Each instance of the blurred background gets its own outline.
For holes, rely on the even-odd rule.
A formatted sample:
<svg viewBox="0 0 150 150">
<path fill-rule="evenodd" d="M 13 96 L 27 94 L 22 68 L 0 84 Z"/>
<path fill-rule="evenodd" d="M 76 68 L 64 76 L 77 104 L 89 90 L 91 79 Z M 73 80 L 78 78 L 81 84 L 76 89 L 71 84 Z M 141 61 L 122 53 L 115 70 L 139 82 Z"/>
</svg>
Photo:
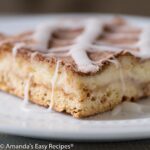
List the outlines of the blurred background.
<svg viewBox="0 0 150 150">
<path fill-rule="evenodd" d="M 0 14 L 6 14 L 10 15 L 11 14 L 40 14 L 59 13 L 108 13 L 113 13 L 139 15 L 150 16 L 150 0 L 0 0 Z"/>
</svg>

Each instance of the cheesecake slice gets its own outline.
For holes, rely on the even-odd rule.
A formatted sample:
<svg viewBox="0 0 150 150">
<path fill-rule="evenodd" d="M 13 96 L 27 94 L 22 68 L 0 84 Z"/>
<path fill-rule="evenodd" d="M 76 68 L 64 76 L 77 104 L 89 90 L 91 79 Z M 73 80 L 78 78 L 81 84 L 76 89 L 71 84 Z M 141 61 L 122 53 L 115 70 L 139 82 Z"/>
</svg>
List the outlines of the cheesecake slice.
<svg viewBox="0 0 150 150">
<path fill-rule="evenodd" d="M 111 20 L 103 20 L 96 18 L 89 18 L 91 19 L 65 21 L 60 23 L 58 20 L 48 23 L 41 24 L 34 29 L 35 30 L 25 32 L 18 35 L 8 36 L 0 34 L 0 88 L 1 90 L 12 94 L 22 98 L 25 103 L 31 102 L 59 112 L 66 112 L 77 118 L 85 117 L 111 110 L 123 101 L 135 101 L 141 98 L 150 96 L 150 48 L 149 44 L 150 34 L 150 26 L 139 27 L 129 23 L 125 20 L 121 18 L 115 18 Z"/>
</svg>

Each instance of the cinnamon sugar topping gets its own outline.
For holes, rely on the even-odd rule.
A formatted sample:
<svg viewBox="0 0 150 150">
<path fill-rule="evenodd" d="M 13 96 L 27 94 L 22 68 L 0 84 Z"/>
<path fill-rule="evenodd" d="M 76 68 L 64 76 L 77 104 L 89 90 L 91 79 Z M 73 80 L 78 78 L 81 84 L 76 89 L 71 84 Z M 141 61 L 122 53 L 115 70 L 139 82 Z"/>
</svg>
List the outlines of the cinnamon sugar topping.
<svg viewBox="0 0 150 150">
<path fill-rule="evenodd" d="M 75 22 L 64 22 L 60 24 L 57 20 L 56 22 L 40 24 L 36 29 L 29 34 L 25 34 L 18 38 L 14 38 L 14 43 L 13 54 L 16 54 L 17 50 L 22 47 L 36 51 L 42 54 L 46 57 L 55 57 L 61 61 L 62 60 L 72 63 L 73 62 L 75 67 L 75 71 L 86 73 L 92 73 L 97 72 L 100 68 L 102 60 L 108 60 L 111 56 L 111 58 L 116 54 L 121 52 L 125 50 L 136 56 L 145 58 L 150 56 L 149 47 L 150 47 L 149 43 L 149 39 L 150 33 L 149 27 L 141 27 L 141 28 L 131 25 L 127 23 L 123 20 L 116 18 L 112 21 L 100 20 L 97 18 L 92 18 L 94 19 L 89 19 L 81 21 L 75 28 Z M 94 57 L 90 57 L 92 53 Z"/>
</svg>

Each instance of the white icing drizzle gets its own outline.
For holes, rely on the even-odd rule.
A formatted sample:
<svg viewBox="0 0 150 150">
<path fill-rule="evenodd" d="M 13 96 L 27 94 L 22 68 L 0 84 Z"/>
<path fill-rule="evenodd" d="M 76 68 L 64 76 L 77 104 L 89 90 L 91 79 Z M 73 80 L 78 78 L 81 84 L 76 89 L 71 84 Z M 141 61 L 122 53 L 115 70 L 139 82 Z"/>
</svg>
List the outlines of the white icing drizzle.
<svg viewBox="0 0 150 150">
<path fill-rule="evenodd" d="M 32 77 L 32 75 L 29 75 L 29 76 L 26 82 L 25 81 L 24 94 L 24 99 L 23 104 L 26 105 L 28 104 L 29 100 L 29 91 Z"/>
<path fill-rule="evenodd" d="M 54 98 L 53 100 L 54 95 L 55 85 L 57 80 L 59 67 L 60 61 L 58 60 L 56 64 L 56 68 L 55 69 L 54 74 L 51 80 L 51 95 L 50 104 L 48 110 L 52 110 L 54 103 Z"/>
<path fill-rule="evenodd" d="M 52 34 L 58 27 L 58 23 L 54 22 L 55 23 L 44 23 L 39 25 L 36 30 L 34 34 L 33 35 L 33 39 L 35 39 L 36 44 L 35 48 L 43 50 L 47 50 L 49 40 L 50 40 Z"/>
<path fill-rule="evenodd" d="M 92 64 L 92 62 L 87 55 L 87 52 L 86 52 L 90 47 L 90 46 L 102 32 L 103 26 L 101 23 L 96 20 L 92 20 L 94 19 L 88 21 L 86 25 L 83 33 L 75 39 L 75 43 L 71 49 L 70 50 L 70 54 L 76 63 L 78 67 L 78 71 L 79 70 L 83 72 L 94 72 L 98 71 L 99 67 L 96 65 Z"/>
<path fill-rule="evenodd" d="M 65 47 L 51 48 L 47 50 L 50 52 L 62 52 L 69 51 L 70 48 L 71 50 L 72 46 L 65 46 Z"/>
<path fill-rule="evenodd" d="M 21 42 L 22 43 L 16 43 L 12 50 L 12 54 L 14 58 L 16 57 L 18 50 L 19 49 L 25 46 L 25 44 Z"/>
</svg>

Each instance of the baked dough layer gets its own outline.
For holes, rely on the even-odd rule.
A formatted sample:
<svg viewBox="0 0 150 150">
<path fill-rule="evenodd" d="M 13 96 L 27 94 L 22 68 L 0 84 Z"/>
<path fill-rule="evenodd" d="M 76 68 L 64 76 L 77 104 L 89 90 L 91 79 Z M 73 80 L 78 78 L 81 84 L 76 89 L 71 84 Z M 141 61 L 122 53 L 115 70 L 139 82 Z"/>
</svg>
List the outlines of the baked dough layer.
<svg viewBox="0 0 150 150">
<path fill-rule="evenodd" d="M 150 59 L 141 59 L 134 56 L 127 52 L 123 52 L 115 56 L 115 59 L 113 58 L 119 65 L 119 67 L 114 63 L 108 61 L 103 65 L 102 69 L 93 75 L 89 74 L 84 75 L 76 72 L 69 67 L 60 62 L 58 70 L 58 76 L 55 84 L 55 88 L 53 98 L 53 104 L 52 109 L 60 112 L 64 111 L 78 118 L 90 116 L 98 113 L 107 111 L 113 109 L 117 105 L 123 101 L 137 100 L 143 97 L 150 96 L 150 68 L 149 70 L 150 63 Z M 22 50 L 18 51 L 16 57 L 12 57 L 12 47 L 6 44 L 1 47 L 0 52 L 0 89 L 7 92 L 17 96 L 23 98 L 24 96 L 25 85 L 29 79 L 29 75 L 32 75 L 29 88 L 29 100 L 34 103 L 45 107 L 49 107 L 51 100 L 52 89 L 51 85 L 51 81 L 56 67 L 56 63 L 55 59 L 49 61 L 43 56 L 39 54 L 32 58 L 33 51 L 28 51 Z"/>
</svg>

